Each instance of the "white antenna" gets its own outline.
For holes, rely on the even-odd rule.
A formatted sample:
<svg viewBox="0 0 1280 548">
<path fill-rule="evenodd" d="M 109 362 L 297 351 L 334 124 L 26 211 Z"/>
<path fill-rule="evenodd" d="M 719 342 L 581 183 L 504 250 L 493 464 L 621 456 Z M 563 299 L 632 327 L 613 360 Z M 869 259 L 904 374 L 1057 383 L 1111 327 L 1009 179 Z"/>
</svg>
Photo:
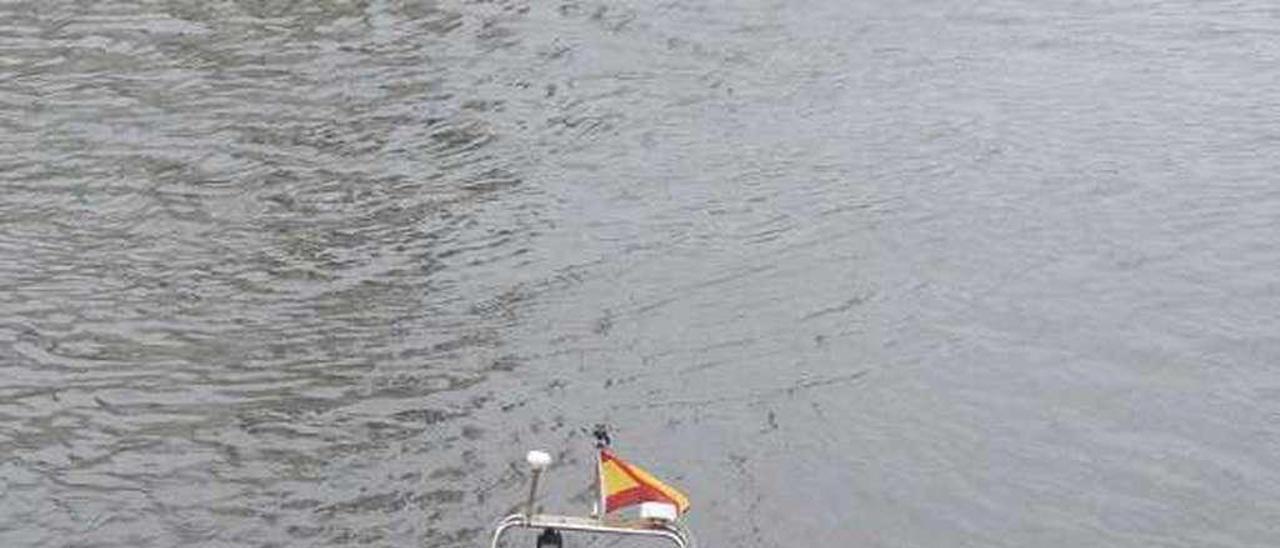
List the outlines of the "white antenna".
<svg viewBox="0 0 1280 548">
<path fill-rule="evenodd" d="M 525 511 L 526 517 L 532 517 L 534 514 L 534 506 L 539 479 L 542 472 L 551 464 L 552 458 L 548 453 L 536 450 L 531 450 L 526 454 L 526 459 L 532 470 L 532 478 L 529 496 Z"/>
</svg>

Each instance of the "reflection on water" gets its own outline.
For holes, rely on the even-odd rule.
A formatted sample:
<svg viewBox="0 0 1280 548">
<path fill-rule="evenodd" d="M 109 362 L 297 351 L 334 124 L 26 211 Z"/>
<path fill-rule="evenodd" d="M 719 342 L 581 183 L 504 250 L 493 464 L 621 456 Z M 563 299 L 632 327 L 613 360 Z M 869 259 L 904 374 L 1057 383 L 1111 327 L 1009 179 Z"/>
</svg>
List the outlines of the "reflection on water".
<svg viewBox="0 0 1280 548">
<path fill-rule="evenodd" d="M 1275 168 L 1280 13 L 1261 1 L 1219 7 L 1194 3 L 899 3 L 315 2 L 7 3 L 0 9 L 0 464 L 0 544 L 8 546 L 473 546 L 521 498 L 523 448 L 558 451 L 545 506 L 570 511 L 589 506 L 589 445 L 581 427 L 603 420 L 616 424 L 623 451 L 694 495 L 693 526 L 705 546 L 861 545 L 1270 546 L 1280 535 L 1280 474 L 1275 471 L 1278 326 Z"/>
</svg>

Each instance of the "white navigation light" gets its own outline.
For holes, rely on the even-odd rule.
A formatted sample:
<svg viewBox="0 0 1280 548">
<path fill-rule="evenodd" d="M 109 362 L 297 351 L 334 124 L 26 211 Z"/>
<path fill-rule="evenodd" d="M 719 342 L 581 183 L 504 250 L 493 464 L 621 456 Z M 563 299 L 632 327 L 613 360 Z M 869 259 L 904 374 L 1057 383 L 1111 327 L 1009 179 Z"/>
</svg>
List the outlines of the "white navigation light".
<svg viewBox="0 0 1280 548">
<path fill-rule="evenodd" d="M 671 504 L 658 502 L 645 502 L 640 505 L 639 513 L 641 518 L 646 520 L 667 521 L 665 522 L 675 521 L 678 516 L 677 507 Z"/>
<path fill-rule="evenodd" d="M 547 453 L 542 451 L 532 450 L 527 453 L 526 459 L 529 465 L 535 470 L 542 470 L 549 466 L 552 461 L 552 457 Z"/>
</svg>

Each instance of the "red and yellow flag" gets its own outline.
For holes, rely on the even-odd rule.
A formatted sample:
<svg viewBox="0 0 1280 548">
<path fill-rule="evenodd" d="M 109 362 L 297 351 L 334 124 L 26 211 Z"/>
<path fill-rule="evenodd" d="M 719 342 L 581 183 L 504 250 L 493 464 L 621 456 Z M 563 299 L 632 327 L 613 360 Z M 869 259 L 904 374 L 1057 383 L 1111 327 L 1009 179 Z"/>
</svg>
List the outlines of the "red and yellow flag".
<svg viewBox="0 0 1280 548">
<path fill-rule="evenodd" d="M 608 513 L 621 508 L 645 502 L 662 502 L 674 505 L 680 515 L 684 513 L 691 507 L 686 496 L 643 470 L 618 458 L 607 449 L 600 449 L 600 482 L 605 506 L 604 513 Z"/>
</svg>

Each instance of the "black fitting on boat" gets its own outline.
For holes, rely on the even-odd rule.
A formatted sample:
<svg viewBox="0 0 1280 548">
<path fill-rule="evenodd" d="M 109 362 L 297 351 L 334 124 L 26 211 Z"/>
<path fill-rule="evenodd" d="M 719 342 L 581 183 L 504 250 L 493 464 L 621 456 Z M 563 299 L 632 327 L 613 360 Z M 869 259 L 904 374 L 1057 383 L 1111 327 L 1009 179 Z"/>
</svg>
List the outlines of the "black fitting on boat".
<svg viewBox="0 0 1280 548">
<path fill-rule="evenodd" d="M 536 544 L 536 548 L 562 548 L 563 544 L 561 534 L 556 530 L 551 528 L 547 528 L 537 537 Z"/>
<path fill-rule="evenodd" d="M 596 448 L 602 448 L 607 447 L 611 444 L 611 440 L 607 425 L 601 423 L 595 425 L 592 433 L 596 441 Z"/>
</svg>

